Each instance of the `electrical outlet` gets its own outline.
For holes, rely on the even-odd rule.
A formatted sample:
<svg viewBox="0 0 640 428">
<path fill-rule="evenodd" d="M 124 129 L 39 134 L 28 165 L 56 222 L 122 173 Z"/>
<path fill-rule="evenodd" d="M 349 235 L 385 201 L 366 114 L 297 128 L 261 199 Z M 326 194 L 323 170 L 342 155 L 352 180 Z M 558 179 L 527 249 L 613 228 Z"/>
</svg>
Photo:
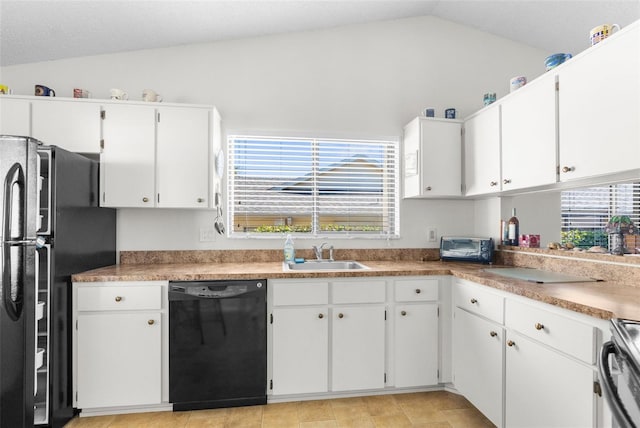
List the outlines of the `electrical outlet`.
<svg viewBox="0 0 640 428">
<path fill-rule="evenodd" d="M 427 230 L 427 241 L 430 242 L 437 242 L 437 229 L 434 227 L 428 227 Z"/>
<path fill-rule="evenodd" d="M 204 228 L 200 228 L 200 242 L 210 242 L 215 241 L 215 231 L 214 229 Z"/>
</svg>

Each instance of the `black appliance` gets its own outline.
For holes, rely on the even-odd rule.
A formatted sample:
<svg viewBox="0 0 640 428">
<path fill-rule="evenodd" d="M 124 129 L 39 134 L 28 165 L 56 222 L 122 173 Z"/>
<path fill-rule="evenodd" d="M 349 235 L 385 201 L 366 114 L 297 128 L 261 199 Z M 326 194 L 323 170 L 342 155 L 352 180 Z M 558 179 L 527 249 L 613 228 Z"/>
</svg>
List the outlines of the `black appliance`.
<svg viewBox="0 0 640 428">
<path fill-rule="evenodd" d="M 36 140 L 26 137 L 0 136 L 0 185 L 2 250 L 1 259 L 2 283 L 0 301 L 0 426 L 13 428 L 37 426 L 62 427 L 74 414 L 72 403 L 71 316 L 71 274 L 116 263 L 115 242 L 115 210 L 98 207 L 99 163 L 88 158 L 53 146 L 45 146 Z"/>
<path fill-rule="evenodd" d="M 169 398 L 174 410 L 188 410 L 266 404 L 267 376 L 266 315 L 266 280 L 227 280 L 219 281 L 169 282 Z"/>
<path fill-rule="evenodd" d="M 635 428 L 640 427 L 640 321 L 621 319 L 611 319 L 612 340 L 603 345 L 598 363 L 599 372 L 604 395 L 613 413 L 615 425 L 621 428 Z M 617 375 L 613 375 L 611 368 L 611 362 L 617 369 Z"/>
</svg>

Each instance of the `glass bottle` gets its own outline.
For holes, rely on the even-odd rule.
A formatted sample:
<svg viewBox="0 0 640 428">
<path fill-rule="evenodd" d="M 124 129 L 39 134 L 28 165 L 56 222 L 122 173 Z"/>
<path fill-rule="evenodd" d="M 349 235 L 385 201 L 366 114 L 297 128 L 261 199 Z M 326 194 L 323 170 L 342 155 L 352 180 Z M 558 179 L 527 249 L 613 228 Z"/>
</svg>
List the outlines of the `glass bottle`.
<svg viewBox="0 0 640 428">
<path fill-rule="evenodd" d="M 516 215 L 516 210 L 514 207 L 512 210 L 512 217 L 508 221 L 508 245 L 514 246 L 518 246 L 519 242 L 519 221 Z"/>
</svg>

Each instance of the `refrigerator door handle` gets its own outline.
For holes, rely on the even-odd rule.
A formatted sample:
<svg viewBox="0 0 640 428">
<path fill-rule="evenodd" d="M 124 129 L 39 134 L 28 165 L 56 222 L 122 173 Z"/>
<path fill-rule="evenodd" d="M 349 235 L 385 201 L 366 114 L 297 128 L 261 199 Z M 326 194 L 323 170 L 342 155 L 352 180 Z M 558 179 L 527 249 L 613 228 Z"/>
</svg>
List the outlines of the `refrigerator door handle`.
<svg viewBox="0 0 640 428">
<path fill-rule="evenodd" d="M 24 279 L 22 274 L 23 248 L 16 248 L 17 245 L 24 245 L 19 242 L 25 240 L 24 231 L 25 209 L 25 179 L 22 164 L 15 163 L 9 170 L 5 178 L 4 187 L 4 199 L 3 203 L 4 217 L 3 229 L 5 241 L 2 246 L 3 251 L 2 258 L 3 263 L 2 270 L 2 301 L 8 315 L 13 321 L 17 321 L 21 316 L 24 303 Z M 10 241 L 14 239 L 18 240 L 15 244 Z"/>
</svg>

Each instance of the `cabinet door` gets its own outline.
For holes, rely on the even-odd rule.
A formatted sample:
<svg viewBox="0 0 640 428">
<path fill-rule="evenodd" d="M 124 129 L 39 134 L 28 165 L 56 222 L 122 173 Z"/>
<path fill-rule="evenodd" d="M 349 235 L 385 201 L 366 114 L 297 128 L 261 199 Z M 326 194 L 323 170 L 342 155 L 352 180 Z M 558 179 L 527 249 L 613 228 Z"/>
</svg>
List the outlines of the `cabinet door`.
<svg viewBox="0 0 640 428">
<path fill-rule="evenodd" d="M 501 177 L 500 138 L 500 109 L 498 104 L 486 108 L 469 119 L 464 124 L 464 139 L 465 153 L 464 157 L 465 173 L 465 195 L 470 196 L 497 192 L 501 190 L 500 181 Z"/>
<path fill-rule="evenodd" d="M 381 305 L 361 307 L 352 306 L 338 307 L 332 309 L 333 324 L 332 335 L 332 387 L 332 391 L 340 391 L 370 389 L 379 389 L 384 387 L 385 353 L 385 308 Z"/>
<path fill-rule="evenodd" d="M 507 338 L 506 356 L 505 427 L 545 427 L 549 428 L 560 427 L 594 427 L 595 395 L 593 391 L 594 372 L 592 367 L 572 360 L 552 349 L 536 343 L 515 333 L 508 333 Z"/>
<path fill-rule="evenodd" d="M 559 69 L 559 140 L 560 180 L 564 181 L 640 168 L 640 78 L 640 25 L 635 25 L 589 49 L 586 53 L 569 61 Z"/>
<path fill-rule="evenodd" d="M 394 350 L 395 360 L 395 387 L 411 387 L 438 384 L 438 304 L 418 304 L 408 305 L 396 305 L 395 310 L 395 346 Z"/>
<path fill-rule="evenodd" d="M 80 101 L 55 101 L 45 100 L 32 100 L 32 136 L 48 145 L 55 145 L 73 152 L 100 153 L 101 128 L 101 108 L 99 104 Z"/>
<path fill-rule="evenodd" d="M 207 208 L 209 204 L 209 173 L 211 142 L 209 118 L 212 110 L 202 108 L 158 107 L 157 142 L 157 207 L 187 208 Z"/>
<path fill-rule="evenodd" d="M 504 329 L 497 324 L 467 312 L 459 308 L 455 308 L 454 317 L 453 358 L 454 384 L 457 390 L 497 426 L 502 426 L 503 386 L 503 357 Z"/>
<path fill-rule="evenodd" d="M 328 388 L 328 315 L 326 307 L 314 308 L 277 308 L 273 310 L 273 338 L 272 365 L 273 395 L 327 392 Z"/>
<path fill-rule="evenodd" d="M 6 135 L 25 136 L 31 136 L 30 100 L 13 99 L 0 96 L 0 134 Z"/>
<path fill-rule="evenodd" d="M 428 197 L 461 196 L 461 122 L 450 120 L 423 118 L 417 118 L 405 127 L 404 134 L 404 197 Z"/>
<path fill-rule="evenodd" d="M 101 164 L 103 180 L 103 189 L 102 206 L 115 207 L 154 207 L 155 181 L 155 108 L 151 106 L 121 105 L 110 104 L 105 107 L 105 118 L 103 124 L 104 147 L 101 159 Z"/>
<path fill-rule="evenodd" d="M 112 406 L 157 404 L 161 402 L 162 355 L 161 342 L 161 318 L 159 312 L 137 313 L 109 313 L 80 314 L 78 318 L 77 331 L 77 404 L 79 408 L 107 407 Z"/>
<path fill-rule="evenodd" d="M 518 90 L 518 92 L 506 98 L 501 104 L 501 112 L 502 190 L 505 191 L 556 183 L 557 158 L 556 149 L 556 94 L 555 75 L 547 74 Z"/>
</svg>

